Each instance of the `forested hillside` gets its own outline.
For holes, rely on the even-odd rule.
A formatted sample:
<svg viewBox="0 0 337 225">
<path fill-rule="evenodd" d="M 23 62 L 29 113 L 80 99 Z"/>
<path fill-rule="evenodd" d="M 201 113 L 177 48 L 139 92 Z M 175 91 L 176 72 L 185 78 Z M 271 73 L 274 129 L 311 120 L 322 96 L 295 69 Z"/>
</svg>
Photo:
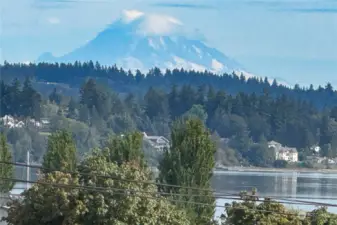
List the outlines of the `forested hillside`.
<svg viewBox="0 0 337 225">
<path fill-rule="evenodd" d="M 35 65 L 14 65 L 6 64 L 1 67 L 4 82 L 1 83 L 1 116 L 10 115 L 22 121 L 34 117 L 38 122 L 45 118 L 50 122 L 47 126 L 39 127 L 26 122 L 24 128 L 8 128 L 3 126 L 9 142 L 13 147 L 15 160 L 22 162 L 25 158 L 25 152 L 28 147 L 33 152 L 34 160 L 40 161 L 46 147 L 46 139 L 49 133 L 65 128 L 72 130 L 79 155 L 83 154 L 96 146 L 102 146 L 107 136 L 137 130 L 153 135 L 162 135 L 169 138 L 172 121 L 178 118 L 196 117 L 202 120 L 210 130 L 214 139 L 218 145 L 217 162 L 227 165 L 243 165 L 272 166 L 274 162 L 274 154 L 267 148 L 267 141 L 274 140 L 288 146 L 297 148 L 300 152 L 300 160 L 313 153 L 310 147 L 317 144 L 322 147 L 321 156 L 335 157 L 337 149 L 336 137 L 337 133 L 337 109 L 334 105 L 337 95 L 329 84 L 324 88 L 314 89 L 288 88 L 257 79 L 246 80 L 242 77 L 225 75 L 219 76 L 207 73 L 199 73 L 183 71 L 168 71 L 163 75 L 156 68 L 145 76 L 139 72 L 135 75 L 113 67 L 107 68 L 90 63 L 72 65 L 43 64 Z M 65 96 L 61 87 L 50 90 L 48 95 L 40 94 L 34 87 L 35 81 L 54 82 L 62 82 L 78 88 L 77 96 Z M 109 86 L 105 81 L 109 81 Z"/>
<path fill-rule="evenodd" d="M 199 72 L 180 70 L 177 69 L 173 70 L 161 71 L 156 68 L 149 71 L 145 74 L 138 71 L 134 73 L 122 69 L 115 66 L 107 67 L 90 61 L 85 63 L 77 62 L 73 64 L 50 64 L 46 63 L 32 64 L 10 64 L 6 62 L 0 66 L 1 72 L 1 79 L 9 82 L 15 78 L 23 80 L 28 76 L 34 80 L 34 85 L 41 91 L 46 92 L 50 92 L 51 86 L 56 86 L 61 90 L 74 94 L 85 80 L 90 77 L 100 81 L 114 90 L 119 93 L 130 93 L 143 94 L 152 86 L 168 92 L 173 85 L 190 85 L 194 87 L 198 87 L 202 85 L 211 86 L 216 90 L 222 90 L 233 95 L 239 92 L 262 94 L 267 91 L 271 97 L 285 95 L 292 98 L 305 100 L 312 103 L 319 108 L 334 106 L 337 102 L 337 94 L 329 83 L 324 87 L 319 86 L 316 90 L 312 85 L 304 88 L 296 84 L 293 89 L 280 85 L 275 81 L 270 84 L 267 78 L 251 78 L 247 79 L 243 76 L 238 76 L 230 74 L 224 74 L 221 76 L 208 72 Z"/>
</svg>

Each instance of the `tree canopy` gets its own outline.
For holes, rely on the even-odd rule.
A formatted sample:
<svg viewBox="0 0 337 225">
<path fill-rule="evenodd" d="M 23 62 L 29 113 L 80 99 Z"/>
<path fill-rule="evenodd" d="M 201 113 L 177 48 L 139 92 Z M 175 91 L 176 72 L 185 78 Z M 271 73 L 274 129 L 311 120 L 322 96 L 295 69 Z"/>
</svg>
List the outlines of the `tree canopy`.
<svg viewBox="0 0 337 225">
<path fill-rule="evenodd" d="M 12 158 L 11 151 L 8 145 L 5 135 L 2 133 L 0 133 L 0 161 L 3 163 L 0 163 L 0 186 L 0 193 L 7 193 L 13 188 L 14 184 L 13 182 L 9 180 L 5 180 L 7 177 L 7 179 L 11 179 L 12 178 L 14 173 L 14 169 L 13 165 L 9 164 L 5 164 L 6 162 L 8 163 L 12 163 Z M 3 179 L 1 179 L 1 178 L 5 178 Z"/>
<path fill-rule="evenodd" d="M 208 131 L 204 126 L 201 120 L 193 118 L 183 121 L 179 121 L 173 126 L 171 137 L 171 148 L 165 150 L 164 156 L 159 167 L 160 172 L 159 179 L 160 182 L 175 185 L 189 187 L 193 187 L 197 188 L 193 190 L 181 188 L 167 187 L 160 187 L 164 192 L 168 193 L 189 194 L 182 197 L 180 196 L 172 198 L 187 201 L 186 204 L 178 204 L 182 207 L 188 210 L 193 220 L 193 224 L 207 224 L 211 222 L 213 217 L 215 200 L 211 191 L 211 182 L 212 172 L 215 165 L 214 155 L 216 149 Z M 188 201 L 197 202 L 202 202 L 211 206 L 190 205 Z M 201 191 L 197 189 L 203 189 L 207 191 Z"/>
<path fill-rule="evenodd" d="M 50 171 L 76 171 L 76 147 L 70 132 L 63 130 L 53 133 L 48 139 L 48 145 L 46 154 L 44 156 L 42 165 L 43 167 L 43 172 L 46 173 Z"/>
</svg>

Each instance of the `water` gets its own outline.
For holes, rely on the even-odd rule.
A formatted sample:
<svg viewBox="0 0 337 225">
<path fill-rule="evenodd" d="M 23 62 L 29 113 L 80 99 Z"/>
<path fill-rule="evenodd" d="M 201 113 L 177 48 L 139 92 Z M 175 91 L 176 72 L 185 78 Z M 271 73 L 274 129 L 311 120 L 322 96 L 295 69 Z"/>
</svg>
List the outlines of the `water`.
<svg viewBox="0 0 337 225">
<path fill-rule="evenodd" d="M 216 192 L 237 194 L 241 191 L 249 191 L 256 187 L 259 196 L 272 196 L 276 198 L 292 198 L 292 200 L 296 200 L 316 202 L 321 202 L 331 204 L 337 204 L 337 174 L 296 172 L 246 172 L 224 171 L 218 171 L 214 173 L 213 182 L 213 186 Z M 310 211 L 316 208 L 314 205 L 301 205 L 287 205 L 287 207 L 300 210 Z M 218 199 L 216 204 L 222 206 L 226 203 L 229 203 L 234 200 Z M 224 209 L 218 207 L 216 211 L 216 216 L 220 216 Z M 335 213 L 337 213 L 337 207 L 329 207 L 328 211 Z"/>
<path fill-rule="evenodd" d="M 214 173 L 213 182 L 213 188 L 218 192 L 224 193 L 237 194 L 241 191 L 249 191 L 253 188 L 257 188 L 258 195 L 263 196 L 271 196 L 279 198 L 290 198 L 305 201 L 320 202 L 332 204 L 337 204 L 337 174 L 312 173 L 296 172 L 246 172 L 224 171 L 218 171 Z M 286 205 L 289 207 L 296 209 L 307 211 L 315 209 L 315 205 Z M 25 188 L 26 183 L 17 183 L 11 193 L 15 195 L 20 194 Z M 224 204 L 232 202 L 234 200 L 218 199 L 217 201 L 217 205 L 224 206 Z M 218 207 L 215 216 L 218 217 L 224 212 L 224 208 Z M 337 213 L 337 207 L 328 207 L 329 212 Z"/>
</svg>

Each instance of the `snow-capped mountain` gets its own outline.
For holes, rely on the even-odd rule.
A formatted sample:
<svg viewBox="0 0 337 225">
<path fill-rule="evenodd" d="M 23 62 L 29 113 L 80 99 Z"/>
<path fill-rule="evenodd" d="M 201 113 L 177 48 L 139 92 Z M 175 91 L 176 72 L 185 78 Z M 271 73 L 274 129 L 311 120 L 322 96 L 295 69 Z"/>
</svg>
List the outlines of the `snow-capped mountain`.
<svg viewBox="0 0 337 225">
<path fill-rule="evenodd" d="M 37 61 L 52 62 L 56 62 L 93 61 L 97 61 L 105 65 L 116 65 L 124 68 L 133 70 L 138 69 L 142 71 L 155 67 L 162 69 L 166 69 L 183 68 L 188 70 L 203 71 L 207 70 L 217 73 L 240 71 L 244 71 L 243 66 L 214 48 L 209 47 L 200 40 L 190 39 L 184 36 L 180 31 L 183 30 L 183 24 L 177 19 L 168 16 L 148 14 L 148 15 L 138 11 L 125 11 L 123 17 L 110 25 L 93 39 L 84 45 L 65 55 L 60 57 L 55 57 L 50 53 L 45 53 L 41 55 Z"/>
</svg>

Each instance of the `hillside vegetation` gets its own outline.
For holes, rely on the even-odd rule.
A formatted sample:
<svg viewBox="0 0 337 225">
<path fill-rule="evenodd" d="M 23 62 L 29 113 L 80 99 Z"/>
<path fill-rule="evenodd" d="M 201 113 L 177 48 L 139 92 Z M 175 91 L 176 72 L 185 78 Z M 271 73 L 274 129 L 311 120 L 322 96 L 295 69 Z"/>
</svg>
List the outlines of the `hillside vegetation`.
<svg viewBox="0 0 337 225">
<path fill-rule="evenodd" d="M 300 160 L 312 154 L 311 146 L 318 145 L 322 147 L 321 156 L 336 157 L 337 147 L 336 138 L 337 132 L 337 94 L 330 84 L 314 89 L 312 85 L 307 89 L 296 86 L 292 89 L 279 85 L 275 81 L 271 84 L 265 79 L 252 78 L 247 80 L 242 76 L 227 75 L 219 76 L 209 73 L 199 73 L 191 71 L 177 70 L 162 72 L 157 69 L 150 70 L 146 75 L 139 72 L 133 74 L 114 67 L 103 67 L 96 63 L 89 62 L 70 64 L 32 64 L 28 65 L 4 63 L 1 67 L 2 76 L 1 91 L 1 116 L 10 115 L 21 121 L 27 121 L 29 117 L 39 121 L 46 119 L 50 122 L 46 126 L 38 127 L 28 122 L 21 128 L 2 127 L 13 150 L 15 161 L 24 161 L 27 148 L 31 150 L 34 160 L 41 161 L 46 145 L 48 134 L 64 128 L 71 130 L 80 156 L 92 149 L 103 145 L 105 138 L 113 134 L 121 134 L 131 131 L 137 130 L 154 135 L 170 136 L 172 121 L 179 118 L 198 117 L 209 128 L 216 143 L 218 150 L 216 154 L 218 163 L 226 165 L 274 166 L 274 154 L 267 148 L 267 141 L 273 140 L 290 147 L 295 147 L 299 150 Z M 46 88 L 41 92 L 41 86 L 45 86 L 53 84 L 55 88 Z"/>
</svg>

